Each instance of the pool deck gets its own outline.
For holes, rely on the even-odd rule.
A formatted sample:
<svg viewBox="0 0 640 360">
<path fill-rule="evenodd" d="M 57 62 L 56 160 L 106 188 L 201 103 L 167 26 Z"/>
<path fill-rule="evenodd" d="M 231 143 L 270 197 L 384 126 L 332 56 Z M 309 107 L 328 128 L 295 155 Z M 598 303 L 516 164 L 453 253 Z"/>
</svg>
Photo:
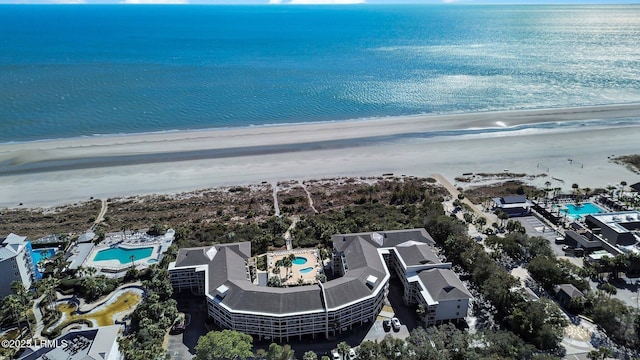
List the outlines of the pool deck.
<svg viewBox="0 0 640 360">
<path fill-rule="evenodd" d="M 299 278 L 303 279 L 304 284 L 313 284 L 317 283 L 316 277 L 318 273 L 322 273 L 322 265 L 319 252 L 317 249 L 296 249 L 298 250 L 280 251 L 267 253 L 267 267 L 270 277 L 273 276 L 273 270 L 277 261 L 293 253 L 297 257 L 303 257 L 307 259 L 307 263 L 300 265 L 293 264 L 290 269 L 283 267 L 280 268 L 279 273 L 280 278 L 283 280 L 283 285 L 298 285 Z M 300 270 L 305 268 L 312 268 L 313 270 L 307 273 L 301 273 Z"/>
<path fill-rule="evenodd" d="M 156 260 L 153 263 L 160 261 L 162 253 L 166 251 L 173 241 L 173 233 L 168 233 L 162 236 L 151 236 L 143 232 L 137 232 L 129 234 L 116 233 L 110 234 L 101 242 L 94 247 L 84 261 L 83 266 L 96 268 L 100 275 L 105 275 L 109 277 L 122 277 L 126 271 L 133 266 L 130 262 L 123 264 L 116 260 L 105 260 L 95 261 L 93 260 L 99 251 L 116 247 L 124 249 L 128 249 L 153 248 L 150 256 L 133 261 L 136 269 L 141 270 L 145 269 L 150 265 L 149 261 Z"/>
</svg>

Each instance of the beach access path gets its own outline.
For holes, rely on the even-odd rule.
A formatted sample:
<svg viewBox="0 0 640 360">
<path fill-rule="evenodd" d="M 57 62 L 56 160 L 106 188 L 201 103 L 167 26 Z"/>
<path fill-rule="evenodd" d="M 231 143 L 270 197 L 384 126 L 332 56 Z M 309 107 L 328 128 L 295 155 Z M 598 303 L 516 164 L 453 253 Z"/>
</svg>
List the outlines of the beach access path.
<svg viewBox="0 0 640 360">
<path fill-rule="evenodd" d="M 472 209 L 473 212 L 477 215 L 486 219 L 488 225 L 498 221 L 498 217 L 494 214 L 486 213 L 481 210 L 473 203 L 466 197 L 461 200 L 461 201 Z M 445 177 L 439 174 L 432 174 L 433 178 L 437 180 L 451 195 L 453 199 L 457 199 L 460 193 L 455 186 L 448 181 Z"/>
</svg>

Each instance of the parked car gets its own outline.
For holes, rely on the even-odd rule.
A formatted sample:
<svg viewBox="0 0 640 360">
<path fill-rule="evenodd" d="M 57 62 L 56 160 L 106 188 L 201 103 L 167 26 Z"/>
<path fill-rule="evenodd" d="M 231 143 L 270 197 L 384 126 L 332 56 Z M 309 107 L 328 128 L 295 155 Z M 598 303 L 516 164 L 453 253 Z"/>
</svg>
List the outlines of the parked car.
<svg viewBox="0 0 640 360">
<path fill-rule="evenodd" d="M 383 320 L 383 327 L 384 331 L 390 331 L 392 326 L 391 321 L 390 319 L 387 319 Z"/>
<path fill-rule="evenodd" d="M 348 358 L 349 360 L 353 360 L 356 359 L 356 353 L 354 349 L 350 349 L 348 354 Z"/>
<path fill-rule="evenodd" d="M 331 352 L 331 359 L 334 360 L 342 360 L 340 354 L 336 351 L 335 350 Z"/>
<path fill-rule="evenodd" d="M 398 318 L 394 317 L 391 320 L 392 326 L 395 331 L 399 331 L 401 326 L 401 324 Z"/>
</svg>

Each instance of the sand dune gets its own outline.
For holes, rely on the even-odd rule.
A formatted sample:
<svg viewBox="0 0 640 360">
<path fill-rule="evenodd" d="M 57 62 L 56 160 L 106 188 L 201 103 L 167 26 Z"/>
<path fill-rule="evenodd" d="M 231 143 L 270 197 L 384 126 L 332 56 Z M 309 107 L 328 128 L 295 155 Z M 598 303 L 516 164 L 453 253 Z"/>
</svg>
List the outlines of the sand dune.
<svg viewBox="0 0 640 360">
<path fill-rule="evenodd" d="M 640 117 L 640 104 L 578 108 L 404 117 L 298 125 L 176 132 L 150 134 L 70 139 L 0 145 L 0 206 L 46 206 L 86 199 L 150 193 L 171 193 L 215 186 L 334 176 L 365 176 L 389 173 L 425 176 L 440 172 L 451 179 L 465 172 L 500 172 L 504 170 L 549 175 L 536 179 L 542 184 L 548 180 L 558 186 L 568 189 L 574 181 L 582 186 L 596 187 L 624 181 L 631 182 L 637 177 L 622 166 L 609 162 L 608 157 L 640 152 L 638 142 L 640 127 L 633 124 L 616 127 L 572 127 L 560 129 L 471 134 L 467 136 L 447 136 L 452 130 L 496 128 L 574 120 L 581 121 Z M 437 136 L 423 136 L 426 132 Z"/>
</svg>

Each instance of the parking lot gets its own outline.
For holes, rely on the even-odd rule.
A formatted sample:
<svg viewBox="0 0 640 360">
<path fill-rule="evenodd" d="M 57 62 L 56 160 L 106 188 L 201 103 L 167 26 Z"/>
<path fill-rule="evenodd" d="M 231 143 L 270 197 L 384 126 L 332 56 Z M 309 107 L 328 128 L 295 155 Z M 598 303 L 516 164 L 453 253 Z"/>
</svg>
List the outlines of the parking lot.
<svg viewBox="0 0 640 360">
<path fill-rule="evenodd" d="M 191 321 L 184 331 L 180 333 L 168 335 L 168 345 L 167 349 L 168 353 L 172 359 L 183 360 L 192 359 L 195 354 L 195 346 L 200 336 L 208 332 L 205 326 L 205 322 L 206 316 L 202 316 L 206 313 L 206 306 L 203 297 L 196 297 L 192 295 L 177 297 L 179 311 L 191 314 Z"/>
</svg>

